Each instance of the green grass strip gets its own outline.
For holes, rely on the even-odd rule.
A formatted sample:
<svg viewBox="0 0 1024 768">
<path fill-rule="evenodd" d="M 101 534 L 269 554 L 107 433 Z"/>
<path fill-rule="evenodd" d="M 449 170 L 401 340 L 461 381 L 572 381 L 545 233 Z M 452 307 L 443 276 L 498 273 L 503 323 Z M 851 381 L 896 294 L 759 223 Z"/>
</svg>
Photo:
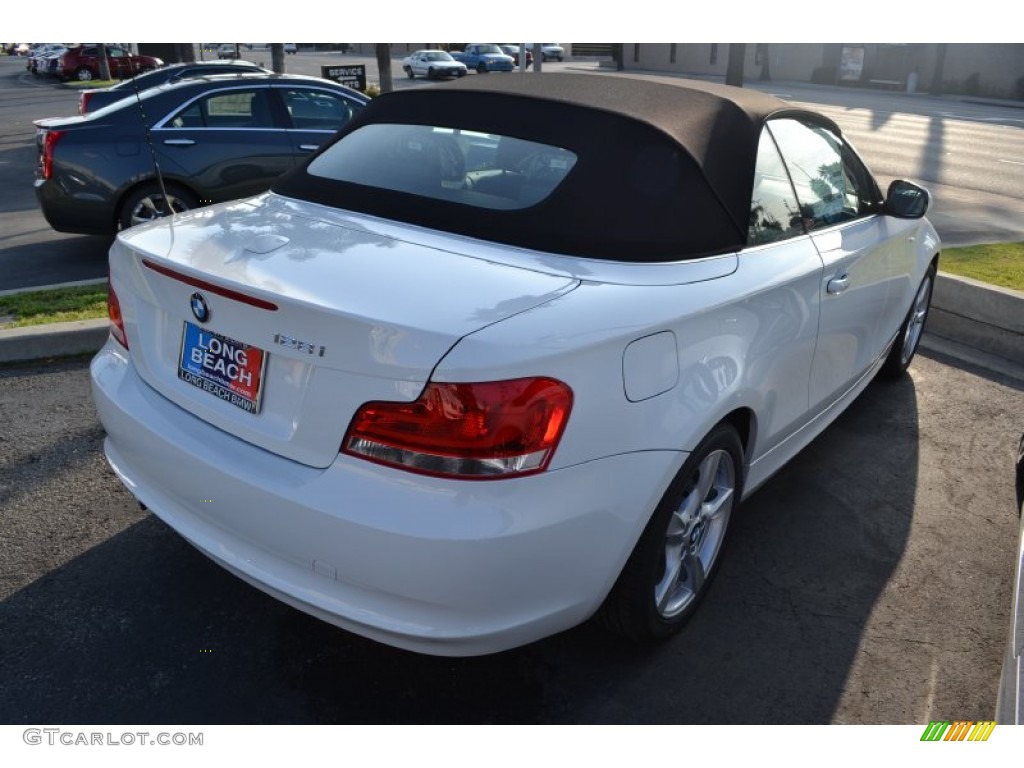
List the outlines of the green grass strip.
<svg viewBox="0 0 1024 768">
<path fill-rule="evenodd" d="M 107 287 L 104 283 L 14 294 L 0 296 L 0 329 L 69 321 L 103 318 L 107 317 Z"/>
<path fill-rule="evenodd" d="M 940 271 L 1019 291 L 1024 291 L 1024 243 L 999 243 L 944 249 L 941 254 L 939 260 Z"/>
</svg>

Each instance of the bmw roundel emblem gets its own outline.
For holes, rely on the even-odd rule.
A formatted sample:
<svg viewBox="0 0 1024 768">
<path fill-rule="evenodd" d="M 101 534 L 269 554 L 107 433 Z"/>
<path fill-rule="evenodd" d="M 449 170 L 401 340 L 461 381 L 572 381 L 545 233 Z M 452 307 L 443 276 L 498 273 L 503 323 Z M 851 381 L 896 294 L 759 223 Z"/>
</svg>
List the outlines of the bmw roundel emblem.
<svg viewBox="0 0 1024 768">
<path fill-rule="evenodd" d="M 205 299 L 199 292 L 194 292 L 190 299 L 190 304 L 192 312 L 196 319 L 201 323 L 206 322 L 210 316 L 210 311 Z"/>
</svg>

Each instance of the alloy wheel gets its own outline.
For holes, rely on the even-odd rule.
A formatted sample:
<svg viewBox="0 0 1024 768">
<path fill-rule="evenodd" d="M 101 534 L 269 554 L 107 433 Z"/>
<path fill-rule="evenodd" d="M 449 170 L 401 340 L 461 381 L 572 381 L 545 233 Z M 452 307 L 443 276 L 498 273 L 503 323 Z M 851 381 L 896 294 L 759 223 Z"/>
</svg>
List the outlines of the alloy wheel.
<svg viewBox="0 0 1024 768">
<path fill-rule="evenodd" d="M 912 310 L 905 329 L 901 354 L 901 361 L 905 366 L 916 351 L 928 313 L 933 283 L 933 277 L 929 273 L 923 281 L 915 298 Z"/>
<path fill-rule="evenodd" d="M 190 209 L 189 204 L 172 194 L 168 194 L 169 207 L 163 195 L 153 194 L 141 198 L 131 210 L 130 219 L 131 226 L 137 225 L 163 217 L 173 213 L 179 213 Z"/>
<path fill-rule="evenodd" d="M 700 593 L 707 575 L 711 570 L 723 543 L 731 512 L 736 500 L 736 468 L 732 457 L 727 450 L 717 450 L 708 454 L 701 462 L 692 479 L 690 488 L 670 517 L 664 540 L 664 560 L 662 574 L 654 588 L 654 600 L 658 615 L 669 620 L 683 613 Z"/>
</svg>

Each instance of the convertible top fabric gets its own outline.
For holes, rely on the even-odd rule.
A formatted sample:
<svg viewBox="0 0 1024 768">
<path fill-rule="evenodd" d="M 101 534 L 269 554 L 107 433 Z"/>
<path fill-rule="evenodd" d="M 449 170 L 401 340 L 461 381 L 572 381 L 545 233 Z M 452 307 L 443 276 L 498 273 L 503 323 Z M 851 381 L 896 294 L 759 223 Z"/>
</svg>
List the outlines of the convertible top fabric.
<svg viewBox="0 0 1024 768">
<path fill-rule="evenodd" d="M 279 179 L 272 189 L 279 194 L 511 245 L 552 252 L 623 261 L 667 261 L 699 257 L 743 248 L 746 241 L 757 147 L 764 121 L 770 116 L 797 115 L 839 130 L 827 119 L 760 92 L 674 78 L 603 75 L 531 74 L 472 75 L 445 85 L 399 91 L 379 97 L 317 154 L 325 153 L 348 134 L 370 123 L 430 125 L 512 136 L 572 150 L 579 157 L 575 167 L 547 199 L 520 210 L 493 210 L 309 175 L 303 166 Z"/>
</svg>

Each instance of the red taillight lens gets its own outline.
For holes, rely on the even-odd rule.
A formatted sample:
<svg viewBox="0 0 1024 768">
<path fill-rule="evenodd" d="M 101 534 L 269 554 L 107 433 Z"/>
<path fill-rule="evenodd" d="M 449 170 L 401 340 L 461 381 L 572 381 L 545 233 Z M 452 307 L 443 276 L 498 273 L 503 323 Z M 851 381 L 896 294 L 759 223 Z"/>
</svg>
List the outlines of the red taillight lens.
<svg viewBox="0 0 1024 768">
<path fill-rule="evenodd" d="M 354 417 L 342 445 L 342 452 L 373 461 L 425 474 L 466 479 L 500 479 L 541 472 L 546 468 L 560 439 L 572 406 L 572 391 L 566 384 L 551 378 L 538 377 L 483 383 L 428 383 L 420 397 L 412 403 L 370 402 L 361 407 Z"/>
<path fill-rule="evenodd" d="M 88 111 L 88 105 L 94 93 L 87 91 L 80 93 L 79 106 L 79 111 L 80 115 L 85 115 Z"/>
<path fill-rule="evenodd" d="M 118 297 L 108 278 L 108 313 L 111 324 L 110 332 L 114 339 L 128 350 L 129 346 Z"/>
<path fill-rule="evenodd" d="M 53 154 L 55 146 L 65 132 L 57 130 L 49 130 L 44 134 L 43 141 L 42 154 L 40 160 L 41 179 L 47 180 L 52 177 L 53 159 Z"/>
</svg>

